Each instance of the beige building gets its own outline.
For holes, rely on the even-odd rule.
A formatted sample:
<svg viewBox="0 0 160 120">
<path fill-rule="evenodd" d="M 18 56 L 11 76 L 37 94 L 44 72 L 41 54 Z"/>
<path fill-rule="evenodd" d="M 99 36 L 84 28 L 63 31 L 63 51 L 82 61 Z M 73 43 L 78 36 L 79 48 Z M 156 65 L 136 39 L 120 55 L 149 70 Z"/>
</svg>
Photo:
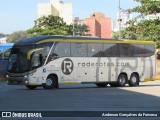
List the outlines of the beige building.
<svg viewBox="0 0 160 120">
<path fill-rule="evenodd" d="M 72 3 L 64 3 L 63 1 L 57 0 L 50 0 L 50 3 L 39 3 L 38 6 L 38 18 L 44 16 L 52 15 L 61 17 L 67 24 L 69 24 L 73 23 L 73 10 Z"/>
</svg>

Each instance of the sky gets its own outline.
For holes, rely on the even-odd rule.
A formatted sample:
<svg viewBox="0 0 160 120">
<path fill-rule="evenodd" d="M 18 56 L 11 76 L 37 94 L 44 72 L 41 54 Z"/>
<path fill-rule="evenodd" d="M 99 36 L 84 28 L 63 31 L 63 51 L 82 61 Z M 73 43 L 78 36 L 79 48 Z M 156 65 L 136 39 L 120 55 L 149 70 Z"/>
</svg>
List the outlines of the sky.
<svg viewBox="0 0 160 120">
<path fill-rule="evenodd" d="M 26 30 L 33 27 L 34 25 L 34 20 L 36 20 L 38 16 L 37 13 L 37 4 L 40 3 L 49 3 L 49 0 L 1 0 L 0 5 L 0 33 L 10 34 L 16 31 L 25 30 Z M 73 11 L 74 17 L 87 18 L 94 12 L 101 12 L 105 14 L 107 18 L 108 17 L 109 17 L 113 20 L 115 20 L 117 16 L 118 6 L 118 0 L 63 0 L 61 1 L 72 3 L 73 5 Z M 121 8 L 123 9 L 127 9 L 132 8 L 139 5 L 136 1 L 135 3 L 134 0 L 121 0 Z"/>
</svg>

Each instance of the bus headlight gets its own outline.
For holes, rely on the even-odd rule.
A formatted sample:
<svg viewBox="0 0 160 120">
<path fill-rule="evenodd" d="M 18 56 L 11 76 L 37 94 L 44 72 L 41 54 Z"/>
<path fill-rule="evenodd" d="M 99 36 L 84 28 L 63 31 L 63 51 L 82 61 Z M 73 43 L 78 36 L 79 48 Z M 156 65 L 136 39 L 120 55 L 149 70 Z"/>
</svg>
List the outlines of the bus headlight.
<svg viewBox="0 0 160 120">
<path fill-rule="evenodd" d="M 25 81 L 26 84 L 28 84 L 28 81 Z"/>
<path fill-rule="evenodd" d="M 25 78 L 29 77 L 25 75 L 24 78 Z"/>
</svg>

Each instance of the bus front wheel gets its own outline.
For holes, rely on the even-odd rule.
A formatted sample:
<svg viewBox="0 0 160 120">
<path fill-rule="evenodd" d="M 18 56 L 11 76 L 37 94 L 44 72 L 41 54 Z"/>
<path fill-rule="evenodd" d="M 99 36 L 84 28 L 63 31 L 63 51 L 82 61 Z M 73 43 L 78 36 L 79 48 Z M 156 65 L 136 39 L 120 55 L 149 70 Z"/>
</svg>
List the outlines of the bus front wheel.
<svg viewBox="0 0 160 120">
<path fill-rule="evenodd" d="M 37 88 L 37 86 L 33 85 L 27 85 L 25 86 L 29 89 L 33 89 L 32 90 Z"/>
<path fill-rule="evenodd" d="M 49 76 L 46 80 L 46 81 L 43 85 L 42 83 L 43 88 L 47 89 L 51 89 L 56 88 L 57 84 L 57 80 L 56 77 L 52 76 Z"/>
</svg>

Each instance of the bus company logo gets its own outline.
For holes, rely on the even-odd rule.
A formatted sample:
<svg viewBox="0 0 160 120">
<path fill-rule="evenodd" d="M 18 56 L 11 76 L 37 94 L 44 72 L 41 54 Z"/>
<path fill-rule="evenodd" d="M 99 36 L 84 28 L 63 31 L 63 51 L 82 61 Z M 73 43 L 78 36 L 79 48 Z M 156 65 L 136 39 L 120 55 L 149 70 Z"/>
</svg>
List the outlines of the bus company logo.
<svg viewBox="0 0 160 120">
<path fill-rule="evenodd" d="M 71 59 L 67 58 L 65 59 L 64 59 L 61 66 L 62 72 L 66 75 L 70 75 L 72 73 L 74 66 L 73 61 Z"/>
<path fill-rule="evenodd" d="M 11 114 L 11 112 L 2 112 L 2 117 L 12 117 Z"/>
</svg>

